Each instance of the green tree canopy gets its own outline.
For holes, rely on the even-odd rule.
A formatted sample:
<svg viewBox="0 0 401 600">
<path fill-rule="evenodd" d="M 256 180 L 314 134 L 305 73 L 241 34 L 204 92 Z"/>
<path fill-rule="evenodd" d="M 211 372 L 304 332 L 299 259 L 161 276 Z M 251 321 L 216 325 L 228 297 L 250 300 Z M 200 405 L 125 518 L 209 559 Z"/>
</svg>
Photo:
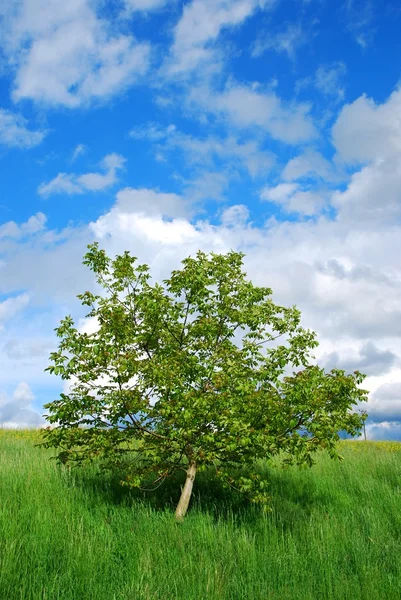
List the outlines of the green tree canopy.
<svg viewBox="0 0 401 600">
<path fill-rule="evenodd" d="M 314 452 L 325 447 L 332 457 L 338 457 L 336 446 L 341 429 L 352 435 L 358 435 L 365 418 L 351 409 L 361 400 L 367 400 L 367 391 L 357 388 L 366 376 L 357 371 L 347 377 L 344 371 L 335 369 L 328 373 L 315 365 L 308 365 L 311 349 L 317 346 L 316 334 L 300 327 L 300 312 L 296 307 L 286 308 L 273 304 L 271 288 L 253 286 L 242 269 L 244 254 L 231 251 L 225 255 L 199 253 L 182 261 L 182 269 L 173 271 L 169 279 L 151 285 L 148 267 L 126 252 L 113 260 L 96 243 L 89 245 L 83 262 L 95 273 L 97 282 L 104 290 L 103 297 L 87 291 L 77 297 L 90 309 L 87 317 L 97 318 L 98 331 L 91 334 L 78 332 L 71 316 L 67 316 L 56 330 L 60 341 L 58 350 L 50 355 L 52 364 L 47 370 L 71 382 L 69 393 L 45 405 L 48 422 L 54 426 L 45 430 L 45 446 L 59 448 L 58 459 L 65 463 L 78 463 L 98 457 L 104 469 L 126 464 L 124 484 L 141 488 L 159 484 L 178 470 L 185 470 L 186 477 L 175 516 L 180 520 L 187 511 L 196 472 L 212 466 L 224 485 L 232 485 L 249 495 L 253 501 L 268 503 L 267 483 L 252 470 L 256 459 L 269 459 L 283 452 L 284 462 L 312 465 Z M 234 477 L 235 467 L 249 467 L 250 476 Z M 292 376 L 282 377 L 291 365 L 304 368 Z M 282 345 L 274 341 L 282 336 L 288 337 Z M 127 462 L 128 455 L 136 458 Z"/>
</svg>

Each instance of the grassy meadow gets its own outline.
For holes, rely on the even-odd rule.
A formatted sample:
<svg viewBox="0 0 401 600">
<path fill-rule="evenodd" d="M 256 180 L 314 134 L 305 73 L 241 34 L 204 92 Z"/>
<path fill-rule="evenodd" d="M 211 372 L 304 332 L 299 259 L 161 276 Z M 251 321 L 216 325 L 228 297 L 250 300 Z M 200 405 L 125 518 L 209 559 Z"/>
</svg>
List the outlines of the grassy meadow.
<svg viewBox="0 0 401 600">
<path fill-rule="evenodd" d="M 38 432 L 0 430 L 0 600 L 303 600 L 332 599 L 401 600 L 401 443 L 341 442 L 343 462 L 333 461 L 322 453 L 313 469 L 290 468 L 286 470 L 260 465 L 270 475 L 273 512 L 266 515 L 234 492 L 228 492 L 202 474 L 196 479 L 194 496 L 186 520 L 181 525 L 174 521 L 173 510 L 179 495 L 180 481 L 174 481 L 148 496 L 121 487 L 111 476 L 98 475 L 96 466 L 70 471 L 49 460 L 52 452 L 34 446 Z"/>
</svg>

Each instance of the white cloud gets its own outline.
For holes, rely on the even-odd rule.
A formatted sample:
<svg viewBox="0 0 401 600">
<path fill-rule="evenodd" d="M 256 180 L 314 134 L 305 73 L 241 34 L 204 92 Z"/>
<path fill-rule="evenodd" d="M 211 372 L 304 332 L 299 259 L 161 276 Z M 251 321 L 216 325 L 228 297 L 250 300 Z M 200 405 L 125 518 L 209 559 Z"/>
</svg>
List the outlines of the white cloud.
<svg viewBox="0 0 401 600">
<path fill-rule="evenodd" d="M 229 124 L 240 129 L 251 129 L 255 131 L 267 133 L 275 139 L 291 144 L 297 144 L 314 138 L 318 135 L 309 113 L 310 107 L 303 104 L 289 104 L 285 105 L 273 91 L 266 91 L 260 90 L 258 85 L 248 86 L 235 83 L 230 83 L 223 92 L 212 92 L 206 88 L 195 87 L 191 90 L 188 100 L 189 104 L 205 111 L 225 117 Z"/>
<path fill-rule="evenodd" d="M 29 218 L 27 222 L 22 225 L 22 232 L 25 234 L 31 234 L 36 233 L 44 228 L 47 218 L 43 213 L 39 212 Z"/>
<path fill-rule="evenodd" d="M 81 292 L 87 278 L 87 270 L 81 263 L 86 250 L 86 246 L 94 239 L 87 226 L 76 227 L 68 226 L 60 231 L 45 230 L 33 239 L 23 238 L 17 243 L 3 243 L 1 247 L 2 256 L 4 261 L 1 267 L 0 288 L 0 294 L 6 295 L 13 294 L 19 294 L 21 289 L 28 290 L 33 302 L 41 307 L 47 306 L 50 298 L 54 298 L 54 302 L 65 307 L 65 300 Z M 63 315 L 55 304 L 54 313 L 47 311 L 44 320 L 40 322 L 39 330 L 42 335 L 49 318 L 54 318 L 54 328 L 58 321 Z"/>
<path fill-rule="evenodd" d="M 329 96 L 336 99 L 339 102 L 344 99 L 345 91 L 343 81 L 342 81 L 346 73 L 346 67 L 344 63 L 340 62 L 336 62 L 329 65 L 322 65 L 317 69 L 315 77 L 315 86 L 325 97 Z"/>
<path fill-rule="evenodd" d="M 51 3 L 40 0 L 16 0 L 12 9 L 6 15 L 3 25 L 3 48 L 15 73 L 13 99 L 17 101 L 26 98 L 50 105 L 61 105 L 72 108 L 114 95 L 133 83 L 147 71 L 149 59 L 149 44 L 139 43 L 130 35 L 117 34 L 111 23 L 97 16 L 94 3 L 87 0 L 55 0 Z"/>
<path fill-rule="evenodd" d="M 391 285 L 384 285 L 382 278 L 375 278 L 371 275 L 383 268 L 377 256 L 377 245 L 382 243 L 382 234 L 376 238 L 367 233 L 365 237 L 360 234 L 345 248 L 343 238 L 349 227 L 343 228 L 340 224 L 322 219 L 314 223 L 276 223 L 264 230 L 248 226 L 232 228 L 226 218 L 224 224 L 212 226 L 202 220 L 192 225 L 186 219 L 163 220 L 160 215 L 146 216 L 139 213 L 129 212 L 125 208 L 120 211 L 116 209 L 104 215 L 91 225 L 92 230 L 113 253 L 131 248 L 136 257 L 140 249 L 143 260 L 150 260 L 152 264 L 161 260 L 165 266 L 172 265 L 172 253 L 175 257 L 188 255 L 199 248 L 220 251 L 242 246 L 248 248 L 247 266 L 251 268 L 251 275 L 262 283 L 261 274 L 280 298 L 281 303 L 299 303 L 324 337 L 335 335 L 337 344 L 342 335 L 360 339 L 385 337 L 392 339 L 397 333 L 394 323 L 399 311 L 397 300 L 401 279 Z M 335 274 L 323 272 L 316 262 L 326 257 L 326 263 L 334 256 L 342 257 L 346 249 L 345 256 L 353 256 L 353 264 L 372 264 L 371 272 L 360 269 L 358 277 L 347 278 L 339 284 Z M 388 239 L 382 253 L 392 256 L 395 233 Z M 171 253 L 159 254 L 159 249 L 169 245 Z M 397 270 L 396 261 L 392 260 L 392 265 Z"/>
<path fill-rule="evenodd" d="M 171 4 L 174 0 L 124 0 L 125 8 L 128 13 L 135 12 L 148 12 L 160 9 L 164 7 L 169 3 Z"/>
<path fill-rule="evenodd" d="M 71 161 L 73 162 L 86 153 L 88 149 L 84 144 L 78 144 L 75 148 L 72 155 Z"/>
<path fill-rule="evenodd" d="M 289 183 L 282 183 L 272 188 L 266 187 L 261 191 L 260 196 L 261 200 L 273 202 L 282 205 L 286 212 L 293 212 L 309 216 L 316 214 L 324 205 L 324 199 L 321 193 L 307 190 L 306 191 L 299 189 L 299 184 Z"/>
<path fill-rule="evenodd" d="M 396 89 L 384 103 L 378 104 L 364 95 L 342 109 L 332 131 L 337 154 L 335 160 L 340 164 L 359 166 L 359 170 L 355 170 L 345 191 L 337 191 L 333 196 L 332 205 L 339 210 L 339 219 L 359 229 L 376 229 L 386 223 L 390 225 L 398 222 L 401 214 L 401 89 Z"/>
<path fill-rule="evenodd" d="M 374 31 L 371 26 L 374 19 L 374 5 L 372 0 L 345 0 L 343 6 L 346 10 L 347 24 L 347 28 L 354 36 L 356 41 L 361 47 L 364 50 L 373 39 L 373 35 Z"/>
<path fill-rule="evenodd" d="M 125 163 L 125 158 L 118 154 L 114 153 L 104 157 L 100 164 L 105 173 L 88 173 L 81 175 L 60 173 L 52 180 L 39 186 L 38 193 L 43 196 L 47 197 L 51 195 L 63 193 L 69 195 L 85 193 L 87 191 L 100 191 L 115 184 L 118 179 L 117 172 L 123 168 Z"/>
<path fill-rule="evenodd" d="M 252 89 L 239 85 L 229 87 L 223 94 L 216 95 L 215 99 L 216 109 L 229 115 L 235 124 L 242 126 L 249 126 L 256 125 L 261 126 L 265 125 L 271 121 L 280 107 L 280 102 L 274 93 L 266 94 L 260 93 L 256 89 Z"/>
<path fill-rule="evenodd" d="M 230 181 L 234 178 L 238 178 L 238 173 L 228 167 L 221 167 L 220 169 L 216 168 L 215 170 L 201 169 L 192 177 L 188 179 L 182 178 L 184 189 L 184 196 L 194 205 L 200 202 L 212 201 L 217 202 L 224 200 L 229 186 Z"/>
<path fill-rule="evenodd" d="M 333 140 L 340 159 L 348 163 L 362 163 L 385 158 L 397 158 L 401 152 L 401 89 L 397 89 L 392 93 L 387 101 L 382 104 L 377 104 L 371 99 L 363 95 L 352 103 L 344 106 L 332 130 Z"/>
<path fill-rule="evenodd" d="M 394 370 L 384 378 L 386 381 L 374 389 L 369 401 L 366 405 L 370 420 L 376 423 L 385 422 L 391 422 L 398 421 L 401 425 L 401 369 L 399 368 Z"/>
<path fill-rule="evenodd" d="M 24 337 L 24 339 L 10 338 L 3 346 L 2 350 L 9 359 L 14 360 L 24 360 L 39 357 L 47 356 L 55 344 L 53 338 L 41 339 L 36 339 L 38 338 L 31 339 Z"/>
<path fill-rule="evenodd" d="M 154 146 L 156 155 L 165 157 L 169 153 L 178 150 L 182 152 L 182 157 L 186 164 L 207 168 L 209 178 L 210 170 L 218 158 L 220 170 L 222 159 L 229 168 L 236 171 L 241 168 L 247 170 L 252 177 L 265 176 L 271 169 L 276 158 L 271 152 L 262 150 L 260 142 L 254 139 L 239 141 L 233 134 L 226 137 L 210 135 L 204 138 L 195 137 L 181 132 L 173 125 L 163 128 L 154 123 L 131 130 L 130 136 L 135 139 L 156 142 Z"/>
<path fill-rule="evenodd" d="M 260 264 L 262 270 L 284 302 L 302 302 L 302 308 L 312 307 L 310 312 L 319 331 L 326 338 L 335 333 L 337 340 L 341 331 L 360 340 L 369 337 L 376 340 L 384 336 L 391 339 L 396 335 L 399 309 L 397 297 L 401 277 L 396 257 L 401 250 L 398 230 L 382 225 L 375 231 L 359 229 L 349 236 L 349 225 L 340 221 L 331 222 L 321 219 L 314 223 L 286 223 L 268 222 L 266 230 L 248 226 L 231 229 L 222 225 L 213 226 L 198 220 L 191 224 L 185 216 L 185 199 L 174 195 L 165 195 L 160 192 L 128 189 L 119 198 L 116 206 L 94 222 L 88 231 L 70 232 L 66 242 L 59 244 L 49 253 L 47 246 L 23 249 L 8 256 L 2 270 L 2 288 L 5 293 L 23 286 L 47 297 L 71 298 L 85 286 L 86 269 L 78 268 L 85 250 L 85 246 L 96 234 L 110 253 L 130 249 L 144 261 L 153 264 L 156 256 L 167 268 L 175 260 L 199 249 L 228 249 L 241 246 L 248 248 L 249 260 L 253 266 Z M 349 270 L 339 270 L 326 268 L 334 258 Z M 167 214 L 172 221 L 163 220 L 161 213 Z M 265 266 L 264 257 L 269 256 L 267 272 Z M 255 269 L 253 275 L 259 277 L 259 272 Z M 389 273 L 387 280 L 383 275 Z"/>
<path fill-rule="evenodd" d="M 127 238 L 135 230 L 137 239 L 146 244 L 154 243 L 170 246 L 182 245 L 191 240 L 199 239 L 199 235 L 188 221 L 182 218 L 175 218 L 171 221 L 165 221 L 160 214 L 152 217 L 139 213 L 115 213 L 100 217 L 96 222 L 89 224 L 97 238 L 104 239 L 109 235 L 110 228 L 118 230 L 123 238 Z"/>
<path fill-rule="evenodd" d="M 144 125 L 132 128 L 129 134 L 131 138 L 138 140 L 143 140 L 151 142 L 156 142 L 165 139 L 170 135 L 174 133 L 176 129 L 175 125 L 171 124 L 164 128 L 158 124 L 153 122 L 151 122 Z"/>
<path fill-rule="evenodd" d="M 351 223 L 355 223 L 357 227 L 377 227 L 381 222 L 390 224 L 396 222 L 401 214 L 401 157 L 398 156 L 390 159 L 380 159 L 356 172 L 352 175 L 351 180 L 346 190 L 342 192 L 338 191 L 333 194 L 332 203 L 340 212 L 339 219 Z"/>
<path fill-rule="evenodd" d="M 77 328 L 80 333 L 85 333 L 89 335 L 96 333 L 100 328 L 100 324 L 97 317 L 89 317 L 87 318 L 82 318 L 78 320 Z"/>
<path fill-rule="evenodd" d="M 5 238 L 16 238 L 20 236 L 21 234 L 21 228 L 14 221 L 10 221 L 5 223 L 0 226 L 0 239 Z"/>
<path fill-rule="evenodd" d="M 321 192 L 311 191 L 309 190 L 303 191 L 302 190 L 297 192 L 290 197 L 286 206 L 286 211 L 288 212 L 297 213 L 301 215 L 310 216 L 314 215 L 320 212 L 325 205 L 325 195 Z"/>
<path fill-rule="evenodd" d="M 270 30 L 265 31 L 263 37 L 259 37 L 253 44 L 251 53 L 252 57 L 259 57 L 269 50 L 285 53 L 290 59 L 294 60 L 297 49 L 305 43 L 307 38 L 300 24 L 288 24 L 284 30 L 278 33 L 272 34 Z"/>
<path fill-rule="evenodd" d="M 317 177 L 326 181 L 337 181 L 344 178 L 335 168 L 331 162 L 326 159 L 318 152 L 310 148 L 294 158 L 289 160 L 282 172 L 281 176 L 284 180 L 291 181 L 307 177 Z"/>
<path fill-rule="evenodd" d="M 249 210 L 246 205 L 234 205 L 224 210 L 221 216 L 221 222 L 224 226 L 229 227 L 234 227 L 238 226 L 243 227 L 248 220 L 250 215 Z"/>
<path fill-rule="evenodd" d="M 353 348 L 344 348 L 340 355 L 338 351 L 329 352 L 322 357 L 322 364 L 329 370 L 335 367 L 351 372 L 357 369 L 370 376 L 376 376 L 385 375 L 391 371 L 397 364 L 401 365 L 401 359 L 397 358 L 396 354 L 390 350 L 381 350 L 371 341 L 362 344 L 359 349 Z"/>
<path fill-rule="evenodd" d="M 13 399 L 18 403 L 21 408 L 25 408 L 29 406 L 32 401 L 35 397 L 32 391 L 29 386 L 26 382 L 20 382 L 16 388 L 13 393 Z"/>
<path fill-rule="evenodd" d="M 174 31 L 174 41 L 168 58 L 165 67 L 169 76 L 175 76 L 192 71 L 200 65 L 207 63 L 218 62 L 213 44 L 217 39 L 223 29 L 239 26 L 259 8 L 266 8 L 275 3 L 273 1 L 243 0 L 192 0 L 192 2 L 185 4 L 181 18 L 176 25 Z"/>
<path fill-rule="evenodd" d="M 28 427 L 37 427 L 44 424 L 44 420 L 38 412 L 32 409 L 31 404 L 35 397 L 27 382 L 21 381 L 14 390 L 11 401 L 4 392 L 0 394 L 0 427 L 10 429 Z"/>
<path fill-rule="evenodd" d="M 121 214 L 132 214 L 134 213 L 148 215 L 161 215 L 168 218 L 179 217 L 189 217 L 192 211 L 189 203 L 177 194 L 157 192 L 149 189 L 142 189 L 124 188 L 117 193 L 117 201 L 115 205 L 108 214 L 118 215 L 119 218 Z"/>
<path fill-rule="evenodd" d="M 393 440 L 398 441 L 401 439 L 401 424 L 399 421 L 391 422 L 386 421 L 381 423 L 366 423 L 366 434 L 367 440 L 376 441 L 389 441 Z"/>
<path fill-rule="evenodd" d="M 5 324 L 6 324 L 17 314 L 24 310 L 28 306 L 30 299 L 29 294 L 24 293 L 17 296 L 8 298 L 0 303 L 0 330 L 4 329 Z"/>
<path fill-rule="evenodd" d="M 283 202 L 287 200 L 292 195 L 293 195 L 298 188 L 298 184 L 283 183 L 271 188 L 267 187 L 262 190 L 261 195 L 261 200 L 268 200 L 274 202 Z"/>
<path fill-rule="evenodd" d="M 22 117 L 22 116 L 0 108 L 0 144 L 11 147 L 22 148 L 30 148 L 39 145 L 46 135 L 46 131 L 34 131 L 27 128 L 27 120 Z"/>
<path fill-rule="evenodd" d="M 75 194 L 79 194 L 84 192 L 84 188 L 75 182 L 75 175 L 71 175 L 64 173 L 59 173 L 55 178 L 47 183 L 42 183 L 38 189 L 38 193 L 43 196 L 49 196 L 53 194 L 63 193 L 71 195 Z"/>
</svg>

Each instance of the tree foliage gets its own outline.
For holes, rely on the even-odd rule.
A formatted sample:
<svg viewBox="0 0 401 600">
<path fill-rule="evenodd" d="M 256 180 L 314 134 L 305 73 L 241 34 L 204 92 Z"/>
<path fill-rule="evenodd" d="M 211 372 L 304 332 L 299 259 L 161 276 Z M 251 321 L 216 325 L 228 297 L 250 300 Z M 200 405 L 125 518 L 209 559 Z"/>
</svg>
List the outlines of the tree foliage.
<svg viewBox="0 0 401 600">
<path fill-rule="evenodd" d="M 183 260 L 181 270 L 174 270 L 168 280 L 151 285 L 148 267 L 126 252 L 113 260 L 96 243 L 89 245 L 83 262 L 93 271 L 104 293 L 100 296 L 87 291 L 77 297 L 91 309 L 87 315 L 97 320 L 98 330 L 91 334 L 78 332 L 70 315 L 55 329 L 60 340 L 58 350 L 50 354 L 52 364 L 47 370 L 70 382 L 70 392 L 45 405 L 50 426 L 45 432 L 45 446 L 59 448 L 58 459 L 65 463 L 79 463 L 98 457 L 104 468 L 125 467 L 124 485 L 143 488 L 154 488 L 178 470 L 184 470 L 187 475 L 176 518 L 185 516 L 196 471 L 211 467 L 224 484 L 234 486 L 256 502 L 268 503 L 267 484 L 252 467 L 257 459 L 269 459 L 282 452 L 285 463 L 312 466 L 315 451 L 325 447 L 332 457 L 338 457 L 336 446 L 340 429 L 357 436 L 365 418 L 352 410 L 352 406 L 367 398 L 367 391 L 357 388 L 366 376 L 356 371 L 351 376 L 336 368 L 329 373 L 315 365 L 308 365 L 311 349 L 317 346 L 316 334 L 300 326 L 300 312 L 295 306 L 287 308 L 273 304 L 271 288 L 253 286 L 242 269 L 244 254 L 231 251 L 225 255 L 197 253 L 196 257 Z M 238 466 L 249 467 L 249 475 L 238 477 L 232 474 Z M 291 366 L 304 368 L 290 376 L 282 377 Z M 284 344 L 275 341 L 285 335 Z"/>
</svg>

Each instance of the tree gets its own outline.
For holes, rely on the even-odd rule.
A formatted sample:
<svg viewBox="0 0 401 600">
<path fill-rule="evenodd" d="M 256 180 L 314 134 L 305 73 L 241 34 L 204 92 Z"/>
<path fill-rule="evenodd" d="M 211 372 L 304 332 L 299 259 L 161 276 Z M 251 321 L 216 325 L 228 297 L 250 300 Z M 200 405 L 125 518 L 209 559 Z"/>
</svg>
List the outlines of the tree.
<svg viewBox="0 0 401 600">
<path fill-rule="evenodd" d="M 89 246 L 83 262 L 95 273 L 97 282 L 105 291 L 104 298 L 88 291 L 78 296 L 84 306 L 92 307 L 87 316 L 97 319 L 98 330 L 91 334 L 78 332 L 71 316 L 67 316 L 55 331 L 61 340 L 58 350 L 50 355 L 52 363 L 46 370 L 72 382 L 69 393 L 46 405 L 48 422 L 56 426 L 45 431 L 45 446 L 59 448 L 58 461 L 70 464 L 98 458 L 104 469 L 126 468 L 123 484 L 144 489 L 154 488 L 178 470 L 185 470 L 186 478 L 176 512 L 177 520 L 185 517 L 196 472 L 213 466 L 224 486 L 232 486 L 245 493 L 254 501 L 268 505 L 267 483 L 252 468 L 256 459 L 269 459 L 281 453 L 286 464 L 312 465 L 314 452 L 325 447 L 332 458 L 339 457 L 336 447 L 340 429 L 357 436 L 363 424 L 363 417 L 351 410 L 353 405 L 366 398 L 367 391 L 356 387 L 366 377 L 357 371 L 351 376 L 336 368 L 327 374 L 317 366 L 307 366 L 310 349 L 317 346 L 316 334 L 300 327 L 300 310 L 274 305 L 271 288 L 253 286 L 242 270 L 244 254 L 231 251 L 225 255 L 199 253 L 182 261 L 183 269 L 174 271 L 162 284 L 151 285 L 148 267 L 126 252 L 112 260 L 94 243 Z M 280 380 L 289 365 L 305 368 Z M 266 346 L 284 334 L 288 339 L 281 345 Z M 240 477 L 238 467 L 247 467 L 250 474 Z"/>
</svg>

